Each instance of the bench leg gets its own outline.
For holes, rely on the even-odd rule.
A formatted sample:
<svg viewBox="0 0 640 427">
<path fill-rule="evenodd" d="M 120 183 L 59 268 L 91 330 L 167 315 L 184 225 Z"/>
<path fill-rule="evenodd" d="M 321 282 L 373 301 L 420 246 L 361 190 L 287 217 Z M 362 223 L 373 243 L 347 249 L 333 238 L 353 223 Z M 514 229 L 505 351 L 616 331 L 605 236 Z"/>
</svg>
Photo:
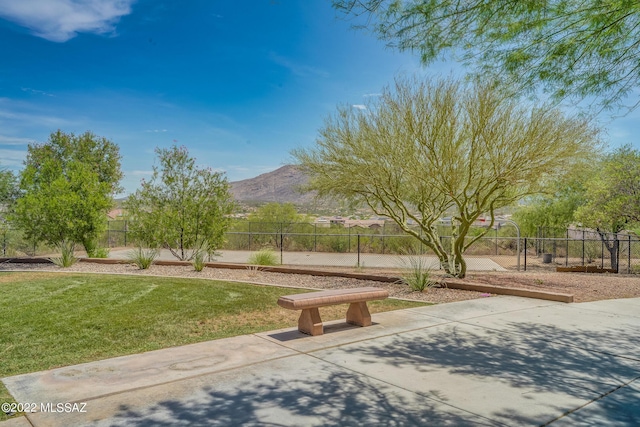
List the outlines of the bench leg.
<svg viewBox="0 0 640 427">
<path fill-rule="evenodd" d="M 371 317 L 366 302 L 360 302 L 356 303 L 351 303 L 348 310 L 346 315 L 346 319 L 347 323 L 356 325 L 361 326 L 369 326 L 372 324 Z"/>
<path fill-rule="evenodd" d="M 308 334 L 314 336 L 323 334 L 323 327 L 318 308 L 303 309 L 298 322 L 298 328 L 300 332 Z"/>
</svg>

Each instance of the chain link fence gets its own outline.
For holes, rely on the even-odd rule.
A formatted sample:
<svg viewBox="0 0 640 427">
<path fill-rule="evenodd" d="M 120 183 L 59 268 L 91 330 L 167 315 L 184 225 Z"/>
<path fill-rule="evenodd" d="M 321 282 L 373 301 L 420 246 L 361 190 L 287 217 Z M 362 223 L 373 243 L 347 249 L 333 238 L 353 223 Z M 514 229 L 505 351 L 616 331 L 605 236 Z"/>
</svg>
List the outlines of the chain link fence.
<svg viewBox="0 0 640 427">
<path fill-rule="evenodd" d="M 261 249 L 270 249 L 276 252 L 283 264 L 359 267 L 401 268 L 406 262 L 407 256 L 427 256 L 434 268 L 439 268 L 439 263 L 433 252 L 416 238 L 405 233 L 394 224 L 386 224 L 369 228 L 305 223 L 259 223 L 243 221 L 237 223 L 226 233 L 224 246 L 220 249 L 224 256 L 220 260 L 234 262 L 246 262 L 250 254 Z M 640 273 L 640 240 L 636 236 L 625 234 L 609 234 L 580 229 L 560 230 L 540 229 L 537 237 L 517 239 L 515 226 L 505 224 L 501 227 L 491 230 L 467 249 L 465 256 L 471 270 L 555 270 L 559 267 L 591 267 L 625 273 Z M 54 253 L 56 249 L 24 240 L 19 232 L 5 225 L 0 231 L 2 240 L 2 257 L 36 256 Z M 100 247 L 115 248 L 124 248 L 136 246 L 128 231 L 128 221 L 109 221 L 108 226 L 99 243 Z M 448 234 L 450 226 L 440 225 L 438 230 L 444 247 L 449 249 L 452 239 Z M 471 237 L 487 229 L 471 228 Z"/>
<path fill-rule="evenodd" d="M 630 274 L 640 274 L 640 240 L 635 236 L 624 234 L 616 235 L 604 232 L 602 236 L 594 237 L 596 233 L 586 232 L 584 237 L 580 238 L 576 236 L 561 238 L 532 238 L 524 239 L 523 246 L 527 248 L 524 253 L 525 259 L 525 269 L 548 269 L 586 267 L 614 272 Z"/>
</svg>

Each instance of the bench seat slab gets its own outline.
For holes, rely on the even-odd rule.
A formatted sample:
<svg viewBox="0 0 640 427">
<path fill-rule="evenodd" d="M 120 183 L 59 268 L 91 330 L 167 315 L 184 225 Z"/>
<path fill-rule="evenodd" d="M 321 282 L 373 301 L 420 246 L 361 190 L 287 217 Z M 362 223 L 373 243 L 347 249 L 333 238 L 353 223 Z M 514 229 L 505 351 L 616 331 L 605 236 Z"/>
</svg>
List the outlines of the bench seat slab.
<svg viewBox="0 0 640 427">
<path fill-rule="evenodd" d="M 303 309 L 299 318 L 298 323 L 298 328 L 300 332 L 308 334 L 314 336 L 323 334 L 323 327 L 318 308 L 314 306 L 314 308 Z"/>
</svg>

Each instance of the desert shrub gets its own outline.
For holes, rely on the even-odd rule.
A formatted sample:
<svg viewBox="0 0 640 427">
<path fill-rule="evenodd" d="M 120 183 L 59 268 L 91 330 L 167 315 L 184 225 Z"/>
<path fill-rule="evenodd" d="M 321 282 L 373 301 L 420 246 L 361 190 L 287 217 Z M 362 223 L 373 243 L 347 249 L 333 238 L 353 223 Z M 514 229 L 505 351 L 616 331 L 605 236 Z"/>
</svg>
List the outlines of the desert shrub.
<svg viewBox="0 0 640 427">
<path fill-rule="evenodd" d="M 602 255 L 602 243 L 598 241 L 586 241 L 584 245 L 584 254 L 586 263 L 593 263 L 596 259 L 600 259 Z"/>
<path fill-rule="evenodd" d="M 195 270 L 195 271 L 200 272 L 204 269 L 205 265 L 205 262 L 206 252 L 202 251 L 199 251 L 195 253 L 192 263 Z"/>
<path fill-rule="evenodd" d="M 265 249 L 255 252 L 249 257 L 248 262 L 249 264 L 271 266 L 279 264 L 278 259 L 274 251 L 270 249 Z"/>
<path fill-rule="evenodd" d="M 385 253 L 397 254 L 410 253 L 419 253 L 421 248 L 421 242 L 413 236 L 405 235 L 407 236 L 399 235 L 393 235 L 385 238 Z M 424 247 L 423 250 L 428 250 L 428 248 Z"/>
<path fill-rule="evenodd" d="M 426 258 L 416 255 L 412 255 L 405 258 L 402 258 L 403 270 L 401 274 L 400 283 L 404 283 L 410 287 L 412 291 L 417 291 L 421 292 L 428 288 L 435 287 L 438 283 L 432 279 L 432 267 Z"/>
<path fill-rule="evenodd" d="M 105 247 L 99 247 L 98 249 L 97 247 L 94 251 L 93 257 L 96 258 L 107 258 L 109 257 L 110 249 Z"/>
<path fill-rule="evenodd" d="M 146 248 L 138 247 L 130 251 L 129 252 L 127 258 L 130 262 L 134 264 L 140 269 L 147 269 L 153 264 L 155 260 L 159 255 L 159 251 L 156 249 L 152 249 Z"/>
<path fill-rule="evenodd" d="M 78 259 L 75 256 L 75 242 L 64 241 L 57 246 L 57 247 L 60 252 L 60 256 L 50 258 L 51 262 L 60 267 L 65 268 L 70 267 L 77 262 Z"/>
</svg>

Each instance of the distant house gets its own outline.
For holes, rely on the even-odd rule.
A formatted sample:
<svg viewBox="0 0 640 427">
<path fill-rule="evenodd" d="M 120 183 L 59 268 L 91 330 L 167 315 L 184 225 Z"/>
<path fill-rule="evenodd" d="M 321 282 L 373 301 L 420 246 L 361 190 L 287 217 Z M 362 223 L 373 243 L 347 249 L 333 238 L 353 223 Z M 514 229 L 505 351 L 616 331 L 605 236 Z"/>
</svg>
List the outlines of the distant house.
<svg viewBox="0 0 640 427">
<path fill-rule="evenodd" d="M 355 220 L 348 219 L 350 220 L 345 220 L 344 225 L 345 228 L 360 227 L 362 228 L 377 229 L 384 227 L 385 221 L 383 220 Z"/>
<path fill-rule="evenodd" d="M 324 217 L 318 217 L 314 222 L 315 225 L 322 227 L 329 227 L 331 224 L 329 219 Z"/>
<path fill-rule="evenodd" d="M 358 219 L 349 219 L 339 216 L 329 218 L 323 217 L 318 218 L 313 222 L 318 226 L 324 227 L 335 226 L 342 226 L 346 228 L 350 228 L 357 227 L 371 229 L 378 229 L 384 227 L 385 221 L 384 219 L 370 219 L 366 220 Z"/>
<path fill-rule="evenodd" d="M 125 211 L 122 209 L 118 208 L 110 211 L 107 214 L 108 219 L 113 220 L 123 219 L 125 215 Z"/>
<path fill-rule="evenodd" d="M 346 219 L 338 216 L 339 217 L 334 217 L 329 220 L 331 225 L 345 225 Z"/>
</svg>

